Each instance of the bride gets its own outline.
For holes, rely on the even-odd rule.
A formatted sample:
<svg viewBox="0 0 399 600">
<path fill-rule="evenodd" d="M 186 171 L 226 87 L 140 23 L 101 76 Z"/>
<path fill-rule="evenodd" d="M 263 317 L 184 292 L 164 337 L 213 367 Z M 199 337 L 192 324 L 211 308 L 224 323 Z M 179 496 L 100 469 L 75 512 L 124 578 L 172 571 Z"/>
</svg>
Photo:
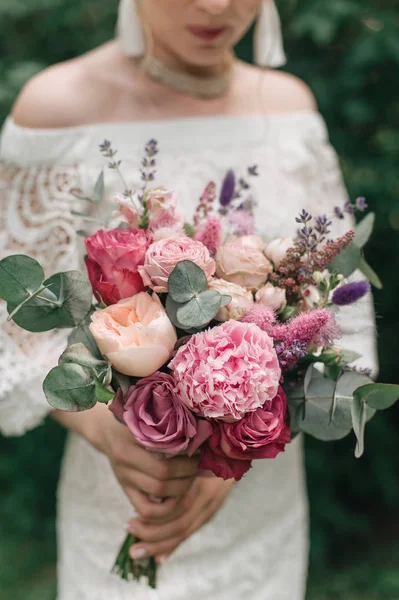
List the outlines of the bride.
<svg viewBox="0 0 399 600">
<path fill-rule="evenodd" d="M 138 184 L 142 148 L 151 137 L 161 146 L 155 183 L 175 189 L 187 217 L 191 217 L 198 197 L 209 180 L 220 182 L 229 167 L 245 176 L 246 166 L 258 164 L 259 176 L 254 184 L 259 232 L 266 238 L 295 233 L 295 216 L 303 207 L 318 214 L 331 211 L 347 199 L 336 159 L 311 92 L 298 78 L 270 69 L 284 63 L 278 15 L 273 0 L 136 0 L 121 0 L 117 39 L 80 57 L 45 70 L 26 84 L 3 128 L 1 143 L 0 187 L 1 191 L 0 240 L 2 256 L 22 252 L 38 258 L 48 273 L 82 267 L 83 252 L 75 232 L 73 187 L 89 194 L 103 161 L 97 147 L 107 137 L 118 150 L 131 188 Z M 148 600 L 304 600 L 308 549 L 308 522 L 301 439 L 297 437 L 277 459 L 256 461 L 247 476 L 237 484 L 210 477 L 197 477 L 197 459 L 179 458 L 163 462 L 142 449 L 102 404 L 80 415 L 53 411 L 51 416 L 70 430 L 58 493 L 58 600 Z M 0 306 L 3 331 L 1 338 L 0 425 L 6 435 L 18 435 L 40 424 L 50 411 L 40 384 L 66 344 L 66 334 L 60 332 L 31 336 L 6 323 L 5 305 Z M 143 540 L 132 549 L 134 557 L 155 556 L 160 564 L 158 590 L 153 592 L 143 585 L 120 580 L 109 572 L 127 528 Z M 365 302 L 352 314 L 350 308 L 341 316 L 345 347 L 360 350 L 367 366 L 375 359 L 373 319 L 370 303 Z M 257 67 L 236 60 L 232 48 L 257 19 L 254 53 Z M 106 177 L 106 193 L 109 200 L 119 185 L 111 170 Z M 168 498 L 162 505 L 149 502 L 150 494 Z M 348 228 L 348 222 L 338 222 L 336 233 Z"/>
</svg>

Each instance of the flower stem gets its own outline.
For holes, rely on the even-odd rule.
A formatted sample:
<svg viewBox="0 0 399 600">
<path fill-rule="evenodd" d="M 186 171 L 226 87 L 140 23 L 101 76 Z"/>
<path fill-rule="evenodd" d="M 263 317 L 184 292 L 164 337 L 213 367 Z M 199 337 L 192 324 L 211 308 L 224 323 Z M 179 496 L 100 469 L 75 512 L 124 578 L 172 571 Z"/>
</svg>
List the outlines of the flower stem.
<svg viewBox="0 0 399 600">
<path fill-rule="evenodd" d="M 119 575 L 122 579 L 132 581 L 130 580 L 140 581 L 143 577 L 147 578 L 149 586 L 154 589 L 156 588 L 157 565 L 153 557 L 137 560 L 132 559 L 129 553 L 129 548 L 140 541 L 140 540 L 131 534 L 128 534 L 125 539 L 122 545 L 114 565 L 112 569 L 112 573 Z"/>
</svg>

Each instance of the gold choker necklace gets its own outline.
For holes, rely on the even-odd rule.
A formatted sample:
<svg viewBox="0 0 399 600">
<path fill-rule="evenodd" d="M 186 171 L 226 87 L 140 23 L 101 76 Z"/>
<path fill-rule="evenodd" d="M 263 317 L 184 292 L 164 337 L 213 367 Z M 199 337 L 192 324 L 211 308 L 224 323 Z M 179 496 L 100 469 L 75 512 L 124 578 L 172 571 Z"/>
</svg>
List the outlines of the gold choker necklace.
<svg viewBox="0 0 399 600">
<path fill-rule="evenodd" d="M 230 67 L 224 75 L 211 78 L 207 77 L 201 78 L 180 71 L 174 70 L 165 65 L 160 59 L 150 56 L 145 58 L 141 61 L 140 66 L 152 79 L 161 83 L 183 94 L 199 97 L 208 98 L 212 98 L 224 95 L 230 89 L 232 78 L 232 68 Z"/>
</svg>

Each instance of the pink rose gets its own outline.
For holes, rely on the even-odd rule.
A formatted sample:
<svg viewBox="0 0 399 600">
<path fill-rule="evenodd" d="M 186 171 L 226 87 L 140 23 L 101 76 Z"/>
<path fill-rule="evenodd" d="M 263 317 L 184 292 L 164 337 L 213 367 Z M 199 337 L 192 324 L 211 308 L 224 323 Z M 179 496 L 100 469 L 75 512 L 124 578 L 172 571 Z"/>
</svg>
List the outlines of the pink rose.
<svg viewBox="0 0 399 600">
<path fill-rule="evenodd" d="M 178 239 L 162 239 L 152 244 L 149 248 L 145 257 L 144 266 L 139 267 L 139 271 L 142 277 L 144 284 L 159 293 L 168 291 L 168 280 L 169 276 L 179 261 L 188 260 L 198 265 L 205 273 L 209 281 L 215 271 L 215 262 L 210 256 L 208 249 L 201 243 L 186 237 Z"/>
<path fill-rule="evenodd" d="M 285 449 L 285 445 L 289 443 L 291 438 L 290 431 L 287 421 L 287 401 L 284 391 L 280 385 L 275 397 L 253 412 L 248 413 L 239 421 L 232 423 L 213 422 L 213 434 L 202 448 L 200 468 L 209 469 L 216 475 L 225 479 L 232 478 L 239 480 L 250 467 L 250 461 L 256 459 L 273 458 Z"/>
<path fill-rule="evenodd" d="M 294 243 L 293 239 L 289 237 L 280 237 L 271 241 L 266 245 L 265 250 L 265 254 L 269 260 L 271 260 L 274 266 L 278 268 L 286 256 L 288 249 L 292 247 Z"/>
<path fill-rule="evenodd" d="M 243 236 L 227 242 L 218 248 L 216 255 L 216 275 L 220 278 L 242 286 L 251 290 L 255 290 L 265 283 L 269 274 L 272 270 L 272 265 L 263 253 L 263 241 L 258 236 Z"/>
<path fill-rule="evenodd" d="M 88 255 L 86 262 L 89 278 L 95 295 L 106 304 L 114 304 L 122 299 L 130 297 L 146 289 L 138 271 L 138 266 L 144 263 L 145 254 L 152 240 L 151 236 L 144 230 L 138 229 L 112 229 L 110 230 L 99 230 L 93 235 L 85 238 L 85 243 Z"/>
<path fill-rule="evenodd" d="M 231 302 L 225 306 L 221 308 L 215 317 L 216 320 L 221 321 L 227 321 L 231 319 L 237 320 L 244 316 L 250 306 L 254 304 L 252 293 L 241 286 L 221 279 L 212 279 L 209 284 L 209 288 L 219 291 L 223 295 L 228 295 L 232 297 Z"/>
<path fill-rule="evenodd" d="M 123 300 L 105 309 L 94 312 L 91 317 L 92 322 L 89 328 L 102 354 L 108 358 L 115 369 L 126 375 L 137 377 L 147 377 L 156 371 L 171 358 L 177 339 L 176 332 L 156 294 L 150 295 L 144 291 L 129 299 Z"/>
<path fill-rule="evenodd" d="M 148 449 L 162 453 L 169 457 L 182 453 L 192 456 L 212 433 L 212 427 L 210 423 L 197 417 L 178 401 L 174 394 L 174 381 L 171 375 L 160 372 L 156 372 L 150 376 L 139 380 L 135 385 L 130 387 L 124 399 L 122 397 L 122 393 L 118 390 L 118 398 L 113 402 L 115 406 L 110 408 L 119 418 L 122 412 L 124 421 L 138 442 Z M 123 401 L 122 410 L 116 411 L 116 405 Z"/>
<path fill-rule="evenodd" d="M 258 290 L 255 296 L 256 302 L 260 303 L 271 308 L 277 312 L 283 310 L 286 306 L 287 302 L 286 297 L 286 293 L 285 289 L 280 288 L 276 287 L 269 283 Z"/>
<path fill-rule="evenodd" d="M 278 388 L 281 371 L 271 337 L 252 323 L 243 323 L 232 320 L 192 336 L 186 344 L 178 350 L 169 367 L 173 372 L 176 385 L 176 393 L 180 401 L 195 413 L 208 418 L 222 419 L 229 422 L 240 419 L 248 412 L 255 410 L 274 398 Z"/>
</svg>

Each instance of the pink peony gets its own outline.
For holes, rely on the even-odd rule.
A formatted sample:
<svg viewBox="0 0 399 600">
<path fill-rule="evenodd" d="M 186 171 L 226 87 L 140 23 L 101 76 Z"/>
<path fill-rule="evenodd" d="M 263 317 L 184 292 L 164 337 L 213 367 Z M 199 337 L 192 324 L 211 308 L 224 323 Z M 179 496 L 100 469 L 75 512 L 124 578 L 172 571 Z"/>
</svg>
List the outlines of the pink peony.
<svg viewBox="0 0 399 600">
<path fill-rule="evenodd" d="M 155 372 L 149 377 L 141 379 L 134 385 L 130 387 L 124 399 L 120 390 L 109 409 L 125 422 L 137 441 L 149 450 L 157 451 L 170 457 L 186 452 L 191 457 L 212 433 L 212 427 L 210 423 L 204 420 L 196 418 L 194 414 L 178 401 L 174 394 L 174 381 L 171 375 L 160 372 Z"/>
<path fill-rule="evenodd" d="M 290 431 L 287 421 L 287 400 L 281 385 L 275 397 L 253 412 L 248 413 L 239 421 L 232 423 L 213 422 L 213 434 L 202 448 L 200 468 L 209 469 L 216 475 L 224 479 L 233 478 L 239 480 L 250 467 L 253 459 L 275 458 L 278 453 L 282 452 L 290 441 Z"/>
<path fill-rule="evenodd" d="M 225 306 L 221 308 L 215 317 L 216 320 L 221 321 L 227 321 L 231 319 L 239 320 L 254 303 L 252 293 L 239 285 L 220 279 L 212 279 L 209 285 L 209 289 L 213 289 L 218 291 L 223 295 L 228 295 L 232 297 L 231 302 Z"/>
<path fill-rule="evenodd" d="M 119 300 L 131 297 L 140 292 L 146 290 L 137 268 L 144 263 L 145 254 L 152 240 L 151 236 L 146 231 L 139 229 L 113 229 L 111 230 L 99 230 L 93 235 L 85 238 L 85 243 L 88 255 L 86 262 L 89 278 L 95 295 L 108 305 L 117 303 Z"/>
<path fill-rule="evenodd" d="M 210 256 L 209 252 L 205 246 L 201 243 L 186 237 L 178 239 L 162 239 L 152 244 L 147 251 L 145 258 L 144 265 L 139 268 L 144 284 L 159 293 L 168 291 L 168 280 L 169 276 L 179 261 L 188 260 L 198 265 L 205 273 L 209 281 L 215 271 L 215 262 Z"/>
<path fill-rule="evenodd" d="M 178 350 L 169 367 L 173 372 L 176 385 L 176 393 L 180 401 L 197 414 L 209 418 L 221 419 L 229 422 L 240 419 L 248 412 L 255 410 L 274 398 L 278 388 L 281 372 L 272 339 L 255 325 L 232 320 L 192 336 L 186 344 Z"/>
<path fill-rule="evenodd" d="M 263 243 L 262 239 L 256 236 L 243 236 L 229 241 L 218 248 L 216 255 L 216 275 L 220 278 L 242 286 L 251 290 L 255 290 L 265 283 L 272 269 L 272 265 L 263 253 Z"/>
</svg>

